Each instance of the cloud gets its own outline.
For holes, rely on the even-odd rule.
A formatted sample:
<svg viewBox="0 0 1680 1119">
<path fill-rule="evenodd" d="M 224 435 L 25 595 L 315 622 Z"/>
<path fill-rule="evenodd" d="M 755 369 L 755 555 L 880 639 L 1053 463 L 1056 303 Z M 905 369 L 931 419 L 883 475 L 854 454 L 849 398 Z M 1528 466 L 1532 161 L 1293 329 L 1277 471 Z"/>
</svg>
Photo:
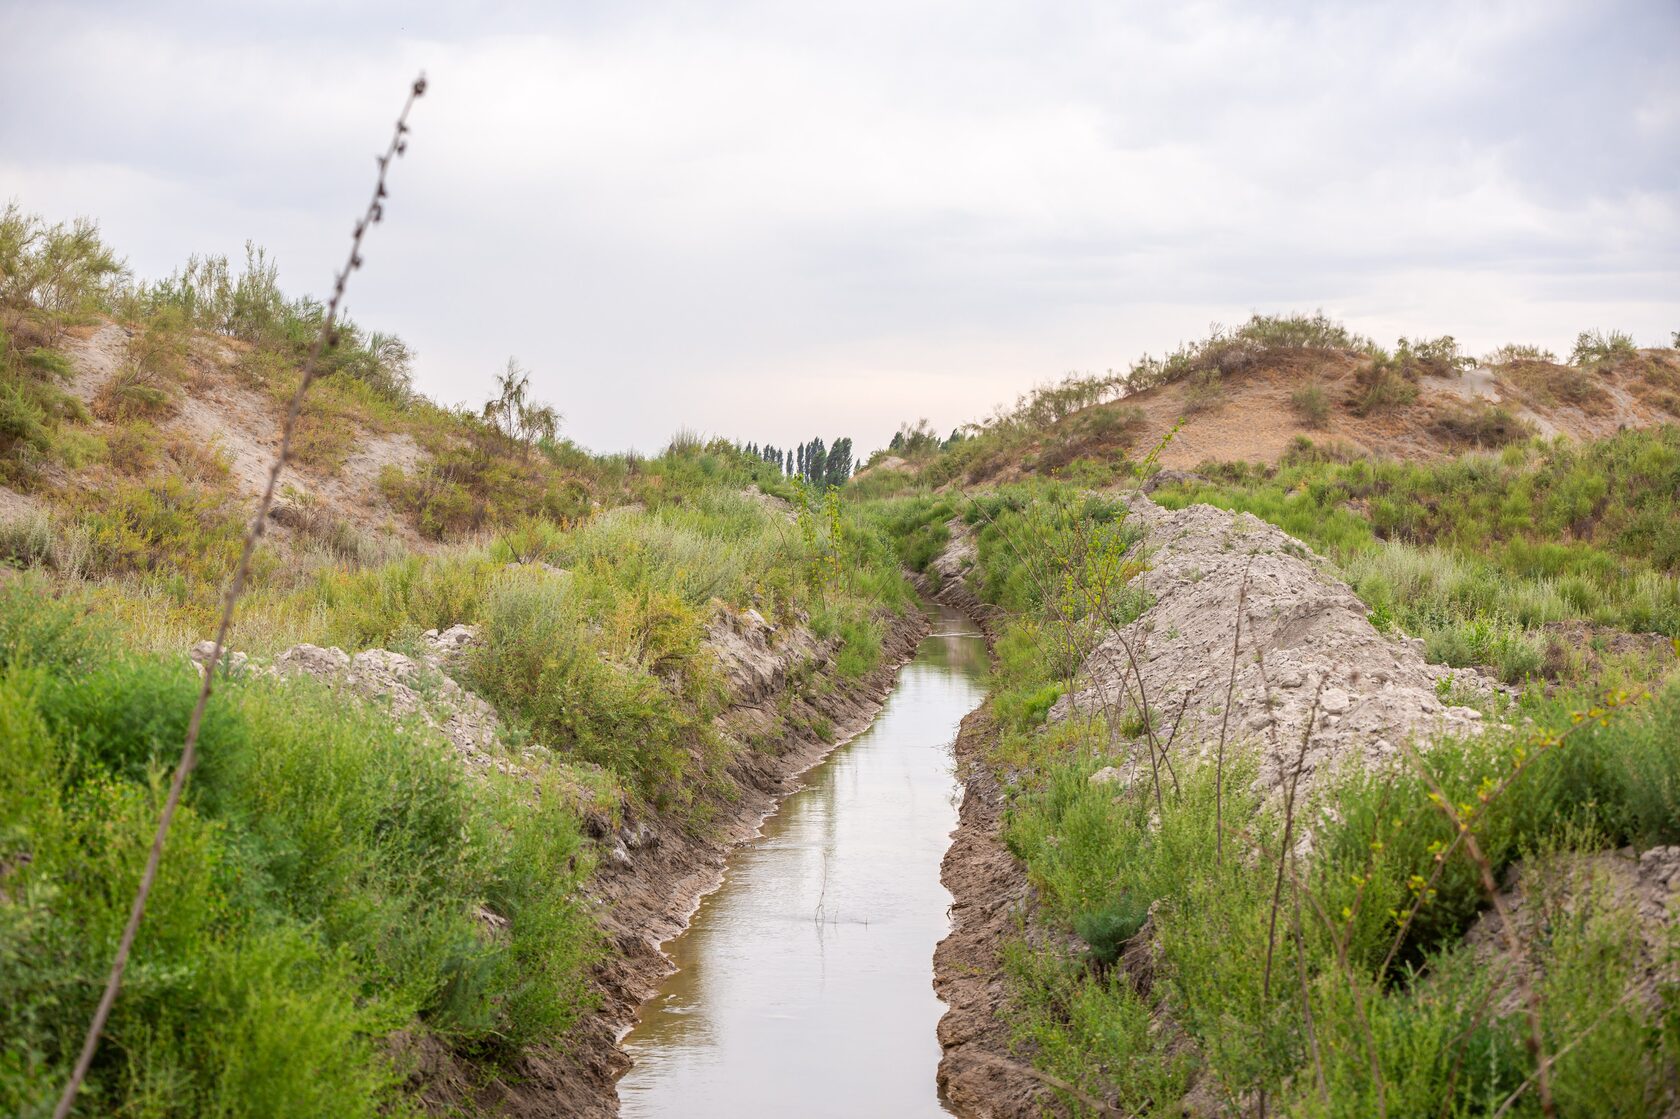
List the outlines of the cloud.
<svg viewBox="0 0 1680 1119">
<path fill-rule="evenodd" d="M 424 65 L 433 81 L 390 208 L 352 295 L 356 317 L 414 341 L 423 388 L 448 401 L 478 398 L 507 354 L 517 353 L 586 444 L 654 448 L 679 425 L 771 443 L 848 433 L 869 447 L 920 414 L 947 428 L 1066 370 L 1111 368 L 1252 311 L 1323 308 L 1376 335 L 1453 333 L 1478 348 L 1523 338 L 1563 348 L 1576 328 L 1617 325 L 1653 342 L 1680 326 L 1680 203 L 1671 168 L 1680 164 L 1680 10 L 1627 0 L 1615 4 L 1069 5 L 916 2 L 843 5 L 445 5 L 37 6 L 0 14 L 0 37 L 26 46 L 1 78 L 0 163 L 0 194 L 52 215 L 93 214 L 144 274 L 165 273 L 191 251 L 237 251 L 248 236 L 274 249 L 292 290 L 322 290 L 405 80 Z"/>
</svg>

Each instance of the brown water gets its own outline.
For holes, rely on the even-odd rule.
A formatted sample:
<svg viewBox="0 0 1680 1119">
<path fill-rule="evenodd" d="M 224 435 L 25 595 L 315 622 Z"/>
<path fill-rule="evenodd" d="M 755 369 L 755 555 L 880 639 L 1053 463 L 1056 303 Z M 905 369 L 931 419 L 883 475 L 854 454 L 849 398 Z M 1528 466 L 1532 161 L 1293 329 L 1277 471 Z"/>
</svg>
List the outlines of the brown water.
<svg viewBox="0 0 1680 1119">
<path fill-rule="evenodd" d="M 984 643 L 964 616 L 942 609 L 873 725 L 806 776 L 806 787 L 788 797 L 758 838 L 730 856 L 723 886 L 703 901 L 686 933 L 664 946 L 679 968 L 644 1007 L 642 1021 L 624 1039 L 634 1064 L 618 1084 L 624 1117 L 775 1117 L 948 1115 L 937 1096 L 935 1073 L 940 1053 L 934 1030 L 944 1008 L 931 989 L 931 958 L 936 943 L 947 933 L 950 896 L 939 881 L 939 866 L 956 822 L 957 791 L 950 749 L 959 720 L 983 698 Z"/>
</svg>

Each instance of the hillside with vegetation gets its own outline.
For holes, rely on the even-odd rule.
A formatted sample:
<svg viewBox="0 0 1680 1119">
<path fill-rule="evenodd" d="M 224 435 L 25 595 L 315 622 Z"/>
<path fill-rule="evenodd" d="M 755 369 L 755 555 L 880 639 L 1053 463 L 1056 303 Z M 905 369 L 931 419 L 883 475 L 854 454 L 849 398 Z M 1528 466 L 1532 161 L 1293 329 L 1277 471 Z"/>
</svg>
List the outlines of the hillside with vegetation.
<svg viewBox="0 0 1680 1119">
<path fill-rule="evenodd" d="M 1672 421 L 1674 352 L 1586 334 L 1569 364 L 1514 346 L 1473 369 L 1446 340 L 1382 352 L 1318 317 L 1256 322 L 1115 379 L 1068 379 L 946 439 L 909 424 L 857 480 L 929 591 L 984 618 L 995 652 L 990 700 L 968 720 L 957 747 L 966 782 L 963 823 L 945 866 L 955 929 L 936 958 L 937 982 L 948 1004 L 941 1083 L 962 1114 L 1663 1115 L 1677 1105 L 1680 861 L 1680 429 Z M 1243 424 L 1280 426 L 1259 441 L 1226 443 L 1206 417 L 1224 408 Z M 1466 408 L 1489 420 L 1460 438 Z"/>
<path fill-rule="evenodd" d="M 1069 377 L 1034 388 L 986 418 L 942 437 L 923 422 L 902 425 L 887 447 L 865 463 L 875 493 L 910 484 L 973 486 L 995 484 L 1033 475 L 1059 477 L 1098 487 L 1124 479 L 1123 461 L 1140 459 L 1164 442 L 1154 460 L 1165 469 L 1190 470 L 1207 461 L 1277 465 L 1303 438 L 1333 446 L 1342 457 L 1437 460 L 1563 434 L 1576 441 L 1680 421 L 1680 350 L 1638 347 L 1621 331 L 1583 331 L 1567 361 L 1539 347 L 1512 344 L 1474 359 L 1450 336 L 1399 340 L 1390 350 L 1318 314 L 1255 317 L 1236 329 L 1215 326 L 1210 336 L 1159 358 L 1146 354 L 1124 372 Z"/>
<path fill-rule="evenodd" d="M 77 1114 L 386 1114 L 482 1107 L 537 1115 L 610 1111 L 615 1035 L 663 963 L 650 949 L 626 962 L 614 921 L 679 922 L 704 882 L 693 871 L 762 811 L 780 772 L 832 740 L 876 690 L 920 616 L 890 543 L 846 505 L 734 444 L 680 437 L 656 457 L 590 455 L 558 436 L 559 413 L 533 397 L 527 373 L 510 360 L 479 409 L 443 408 L 413 393 L 404 343 L 346 322 L 305 405 L 295 451 L 234 628 L 194 774 L 121 996 Z M 50 227 L 12 207 L 0 228 L 0 820 L 0 1111 L 45 1115 L 62 1084 L 104 977 L 199 684 L 193 646 L 208 636 L 322 305 L 280 295 L 271 262 L 253 248 L 243 269 L 199 258 L 160 283 L 134 282 L 91 225 Z"/>
<path fill-rule="evenodd" d="M 934 965 L 947 1016 L 941 1086 L 960 1115 L 1669 1115 L 1680 1102 L 1680 973 L 1680 354 L 1589 330 L 1568 357 L 1512 345 L 1474 362 L 1447 336 L 1380 347 L 1321 315 L 1256 319 L 1115 376 L 1065 379 L 946 436 L 909 423 L 858 473 L 852 439 L 738 443 L 681 433 L 657 456 L 585 452 L 516 360 L 485 378 L 481 407 L 443 407 L 416 393 L 402 340 L 341 322 L 314 387 L 222 662 L 205 648 L 324 306 L 282 294 L 266 254 L 193 260 L 160 282 L 134 279 L 90 223 L 52 227 L 12 206 L 0 219 L 0 1111 L 49 1115 L 103 984 L 204 671 L 219 673 L 201 752 L 123 988 L 76 1115 L 614 1115 L 620 1037 L 666 965 L 658 950 L 801 770 L 868 720 L 926 625 L 918 596 L 961 607 L 984 627 L 992 654 L 988 696 L 955 743 L 966 797 L 945 870 L 954 926 Z"/>
</svg>

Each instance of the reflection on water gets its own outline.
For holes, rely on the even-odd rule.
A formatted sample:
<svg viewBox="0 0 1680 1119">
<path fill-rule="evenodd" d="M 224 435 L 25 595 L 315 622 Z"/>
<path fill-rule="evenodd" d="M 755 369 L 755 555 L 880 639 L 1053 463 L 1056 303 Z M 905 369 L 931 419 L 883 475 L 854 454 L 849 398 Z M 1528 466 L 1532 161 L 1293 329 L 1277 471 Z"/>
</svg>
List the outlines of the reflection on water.
<svg viewBox="0 0 1680 1119">
<path fill-rule="evenodd" d="M 934 1116 L 947 1114 L 936 1098 L 937 1021 L 943 1009 L 931 988 L 931 952 L 948 930 L 949 895 L 939 883 L 939 866 L 956 820 L 957 791 L 949 748 L 961 717 L 981 701 L 986 658 L 983 642 L 962 615 L 942 610 L 873 726 L 807 776 L 807 787 L 788 798 L 759 838 L 731 856 L 724 885 L 704 901 L 687 932 L 665 947 L 680 968 L 643 1009 L 643 1020 L 624 1040 L 635 1064 L 618 1084 L 625 1117 Z"/>
</svg>

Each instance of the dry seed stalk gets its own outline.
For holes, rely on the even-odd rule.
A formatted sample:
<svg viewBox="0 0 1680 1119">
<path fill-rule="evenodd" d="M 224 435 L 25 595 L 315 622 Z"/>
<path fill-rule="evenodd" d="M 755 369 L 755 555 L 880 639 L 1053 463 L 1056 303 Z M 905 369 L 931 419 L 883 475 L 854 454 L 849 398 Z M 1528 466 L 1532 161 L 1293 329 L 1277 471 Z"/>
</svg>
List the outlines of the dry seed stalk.
<svg viewBox="0 0 1680 1119">
<path fill-rule="evenodd" d="M 213 646 L 186 732 L 183 750 L 161 813 L 148 856 L 111 969 L 70 1078 L 53 1113 L 55 1119 L 67 1119 L 89 1069 L 120 987 L 150 892 L 156 880 L 165 842 L 195 759 L 197 739 L 235 613 L 257 546 L 262 537 L 280 475 L 290 455 L 291 443 L 304 398 L 318 371 L 318 362 L 323 350 L 338 343 L 336 323 L 350 273 L 362 266 L 361 243 L 369 227 L 382 220 L 387 176 L 392 161 L 406 152 L 407 116 L 415 101 L 425 93 L 427 83 L 423 75 L 413 83 L 385 152 L 378 157 L 378 171 L 372 196 L 362 218 L 356 223 L 346 264 L 338 274 L 319 331 L 304 364 L 299 386 L 291 398 L 283 425 L 279 449 L 269 471 L 266 485 L 245 537 L 241 557 L 225 593 Z"/>
</svg>

